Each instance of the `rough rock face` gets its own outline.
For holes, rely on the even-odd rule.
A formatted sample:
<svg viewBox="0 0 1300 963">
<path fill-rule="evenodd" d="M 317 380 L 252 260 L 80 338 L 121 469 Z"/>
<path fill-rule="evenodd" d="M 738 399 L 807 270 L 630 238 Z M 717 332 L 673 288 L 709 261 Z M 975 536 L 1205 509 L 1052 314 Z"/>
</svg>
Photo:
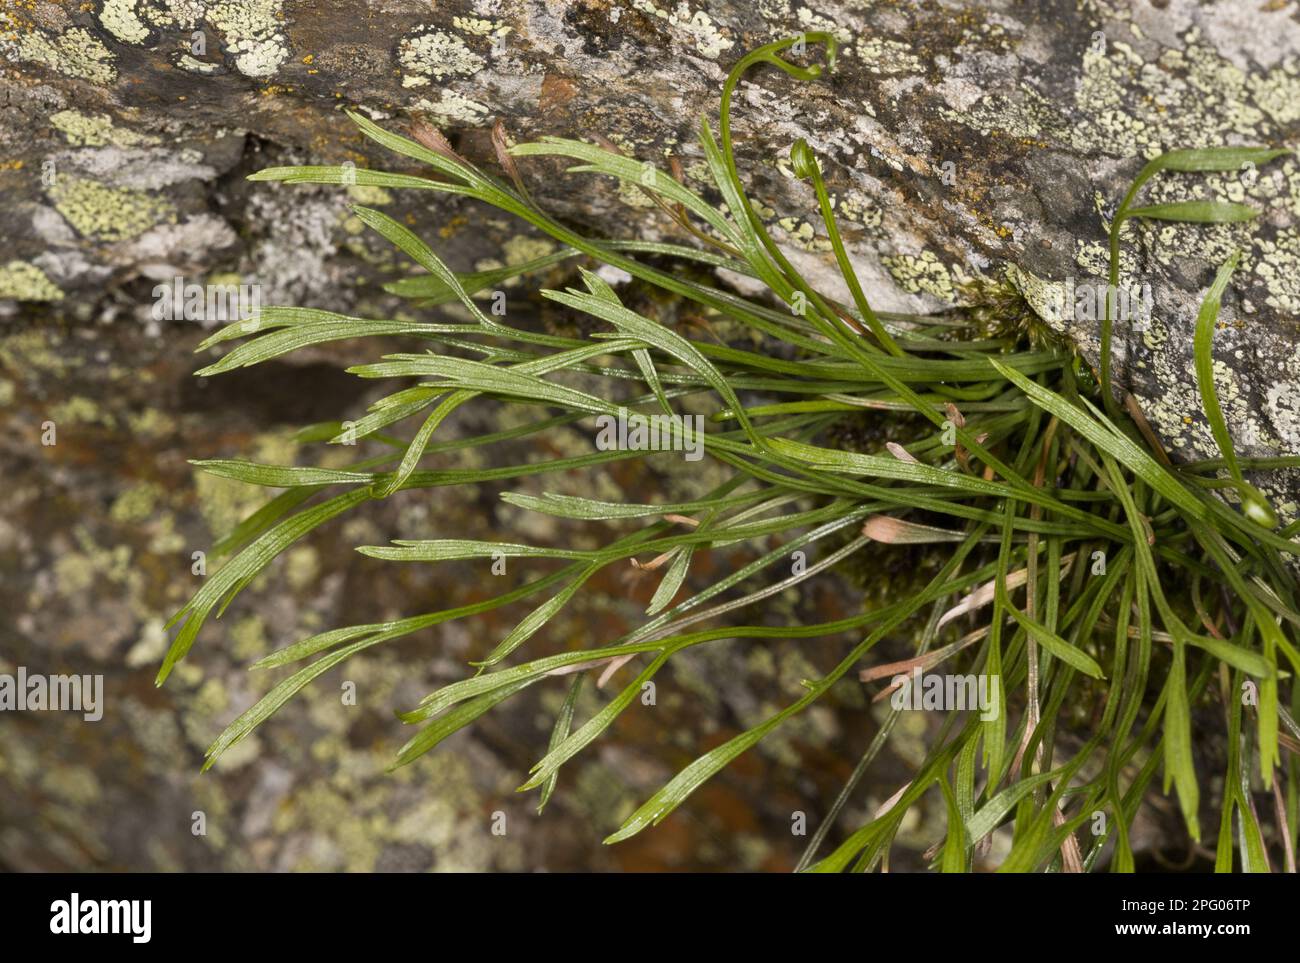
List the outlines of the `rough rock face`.
<svg viewBox="0 0 1300 963">
<path fill-rule="evenodd" d="M 1105 220 L 1143 159 L 1167 147 L 1251 143 L 1294 146 L 1300 115 L 1300 20 L 1286 5 L 1188 2 L 882 3 L 745 3 L 468 0 L 438 5 L 397 0 L 372 4 L 276 0 L 111 0 L 93 4 L 11 3 L 0 15 L 6 94 L 1 133 L 9 259 L 0 272 L 0 295 L 31 301 L 93 303 L 132 279 L 221 272 L 257 277 L 272 298 L 352 303 L 362 262 L 376 257 L 336 193 L 246 188 L 235 179 L 280 147 L 296 158 L 397 165 L 370 152 L 337 108 L 349 104 L 398 125 L 412 112 L 427 115 L 458 137 L 462 150 L 487 156 L 486 126 L 501 115 L 515 136 L 600 133 L 647 160 L 677 154 L 697 187 L 705 180 L 692 130 L 700 113 L 712 114 L 725 68 L 747 48 L 800 30 L 830 29 L 844 41 L 838 70 L 829 83 L 797 85 L 771 70 L 755 73 L 739 102 L 742 164 L 793 247 L 824 254 L 807 188 L 789 177 L 783 151 L 802 134 L 821 152 L 870 292 L 884 307 L 935 306 L 957 300 L 962 279 L 1015 266 L 1014 280 L 1045 313 L 1053 286 L 1083 288 L 1105 277 Z M 1165 177 L 1149 189 L 1153 200 L 1207 197 L 1255 202 L 1266 212 L 1256 224 L 1208 228 L 1178 225 L 1135 226 L 1125 243 L 1124 286 L 1151 293 L 1151 324 L 1118 340 L 1133 387 L 1166 445 L 1185 457 L 1215 453 L 1188 373 L 1193 311 L 1216 266 L 1237 246 L 1246 251 L 1217 345 L 1221 391 L 1242 449 L 1255 455 L 1300 452 L 1300 355 L 1293 316 L 1300 306 L 1300 165 L 1290 159 L 1236 174 Z M 538 182 L 540 194 L 597 229 L 622 234 L 655 218 L 632 192 L 578 191 L 560 176 Z M 1095 360 L 1097 327 L 1086 309 L 1056 323 Z M 448 247 L 462 258 L 494 256 L 480 244 L 509 240 L 510 224 Z M 466 214 L 436 201 L 445 238 L 464 227 Z M 1280 507 L 1295 515 L 1294 485 Z"/>
<path fill-rule="evenodd" d="M 502 116 L 514 139 L 601 134 L 643 160 L 679 159 L 693 188 L 709 189 L 694 133 L 701 114 L 714 118 L 725 70 L 748 48 L 805 30 L 832 30 L 843 40 L 836 71 L 820 83 L 799 84 L 770 68 L 751 73 L 736 102 L 739 164 L 798 264 L 837 283 L 809 188 L 788 173 L 788 145 L 804 135 L 819 153 L 868 295 L 884 310 L 930 310 L 961 301 L 970 278 L 1010 279 L 1045 316 L 1061 291 L 1105 282 L 1107 219 L 1145 158 L 1167 148 L 1250 143 L 1296 148 L 1300 124 L 1300 16 L 1291 4 L 1190 0 L 923 2 L 628 0 L 369 0 L 109 0 L 87 3 L 0 0 L 0 234 L 0 442 L 12 495 L 0 532 L 4 611 L 34 610 L 0 646 L 5 666 L 42 651 L 84 651 L 109 666 L 129 649 L 140 680 L 162 644 L 156 619 L 178 601 L 172 562 L 208 537 L 179 455 L 228 456 L 286 444 L 287 424 L 340 415 L 302 397 L 353 398 L 309 357 L 286 359 L 272 396 L 259 402 L 253 379 L 217 392 L 231 410 L 214 419 L 189 382 L 194 324 L 153 320 L 153 286 L 177 277 L 215 284 L 260 283 L 263 303 L 296 303 L 382 317 L 399 308 L 378 286 L 410 268 L 349 213 L 349 201 L 377 205 L 418 228 L 457 269 L 531 258 L 548 244 L 505 217 L 446 197 L 249 183 L 243 175 L 270 164 L 320 162 L 407 169 L 361 137 L 340 109 L 351 106 L 396 129 L 421 114 L 441 126 L 461 153 L 491 163 L 490 122 Z M 1204 197 L 1253 203 L 1266 213 L 1245 226 L 1133 225 L 1124 236 L 1124 286 L 1151 290 L 1151 320 L 1140 333 L 1120 324 L 1121 369 L 1166 445 L 1183 458 L 1215 455 L 1190 370 L 1194 311 L 1216 268 L 1237 247 L 1245 253 L 1215 335 L 1219 392 L 1241 454 L 1300 454 L 1300 162 L 1288 157 L 1258 169 L 1218 175 L 1164 175 L 1147 189 L 1151 201 Z M 159 746 L 138 781 L 163 780 L 253 696 L 232 660 L 213 688 L 192 678 L 178 699 L 198 706 L 204 731 L 179 731 L 168 696 L 139 685 L 129 728 Z M 636 192 L 529 163 L 522 170 L 538 198 L 568 218 L 607 235 L 674 236 L 674 228 Z M 52 782 L 29 751 L 0 760 L 0 778 L 21 789 L 20 815 L 56 798 L 72 825 L 85 809 L 136 797 L 95 781 L 124 760 L 88 760 Z M 170 782 L 168 793 L 221 811 L 253 785 L 260 801 L 238 839 L 263 839 L 286 810 L 283 770 L 259 761 L 217 783 Z M 360 773 L 322 812 L 364 804 L 390 829 L 415 808 L 378 795 L 379 750 L 344 742 L 332 717 L 333 743 L 300 742 L 291 765 L 344 761 Z M 159 843 L 151 866 L 371 866 L 380 857 L 310 830 L 297 841 L 300 852 L 202 856 Z M 0 858 L 12 865 L 125 865 L 127 847 L 86 824 L 67 851 L 39 860 L 24 839 L 0 833 Z M 477 812 L 509 789 L 510 774 L 478 763 L 490 750 L 477 740 L 460 745 L 478 782 L 464 793 L 464 808 Z M 280 638 L 303 626 L 269 591 L 234 644 L 259 655 L 266 625 Z M 323 625 L 388 616 L 388 599 L 362 610 L 320 599 L 309 612 Z M 1084 309 L 1050 321 L 1095 361 L 1097 324 Z M 1287 519 L 1300 514 L 1300 472 L 1259 479 Z M 44 463 L 24 441 L 49 416 L 70 443 Z M 400 860 L 429 842 L 393 828 L 382 858 Z M 627 802 L 604 769 L 589 772 L 591 794 Z M 285 731 L 297 735 L 325 710 L 289 707 Z M 531 865 L 529 856 L 465 856 L 466 865 Z M 386 692 L 402 684 L 396 662 L 378 664 Z M 386 701 L 364 737 L 385 740 Z M 798 791 L 819 799 L 834 787 L 802 785 Z"/>
</svg>

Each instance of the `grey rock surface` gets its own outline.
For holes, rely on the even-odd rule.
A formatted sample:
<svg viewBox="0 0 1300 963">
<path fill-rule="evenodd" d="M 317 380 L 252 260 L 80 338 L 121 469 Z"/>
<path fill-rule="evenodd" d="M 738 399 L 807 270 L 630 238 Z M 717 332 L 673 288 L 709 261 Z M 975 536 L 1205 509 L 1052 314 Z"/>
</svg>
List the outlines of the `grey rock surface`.
<svg viewBox="0 0 1300 963">
<path fill-rule="evenodd" d="M 804 30 L 831 30 L 843 39 L 837 69 L 822 82 L 801 85 L 769 68 L 750 73 L 736 104 L 739 165 L 791 256 L 835 293 L 838 284 L 809 188 L 788 173 L 788 145 L 804 135 L 820 154 L 852 254 L 873 303 L 887 310 L 933 310 L 970 300 L 976 279 L 1011 280 L 1043 314 L 1065 285 L 1104 282 L 1107 219 L 1145 158 L 1167 148 L 1250 143 L 1296 148 L 1300 126 L 1300 15 L 1293 5 L 1261 2 L 837 2 L 417 0 L 109 0 L 87 3 L 6 0 L 0 13 L 0 411 L 7 496 L 0 518 L 0 665 L 100 665 L 124 697 L 96 735 L 60 717 L 1 721 L 0 863 L 12 868 L 500 868 L 699 865 L 781 868 L 798 856 L 798 839 L 768 847 L 795 810 L 829 800 L 872 726 L 853 697 L 700 798 L 702 817 L 674 816 L 662 834 L 617 857 L 597 845 L 601 832 L 711 740 L 778 703 L 802 675 L 799 652 L 757 665 L 743 652 L 697 668 L 710 685 L 683 676 L 678 697 L 689 737 L 639 754 L 619 740 L 577 772 L 569 817 L 496 845 L 484 827 L 499 804 L 521 820 L 533 818 L 510 792 L 545 741 L 552 705 L 532 706 L 450 746 L 450 762 L 393 780 L 381 771 L 394 745 L 390 711 L 460 673 L 472 643 L 449 628 L 435 639 L 436 658 L 416 680 L 404 668 L 418 647 L 375 656 L 359 679 L 371 694 L 347 726 L 334 695 L 290 706 L 228 770 L 194 778 L 203 745 L 261 691 L 242 669 L 247 659 L 317 628 L 411 613 L 405 593 L 443 590 L 412 581 L 375 598 L 347 586 L 370 585 L 347 531 L 279 563 L 259 591 L 237 604 L 174 687 L 152 689 L 163 620 L 184 597 L 189 555 L 236 518 L 246 495 L 192 478 L 184 457 L 290 455 L 289 428 L 366 401 L 338 371 L 339 352 L 309 352 L 228 386 L 193 387 L 195 324 L 152 319 L 152 288 L 177 276 L 208 283 L 260 283 L 264 299 L 381 317 L 400 307 L 379 288 L 411 267 L 350 215 L 349 202 L 372 204 L 413 225 L 459 270 L 532 257 L 547 244 L 504 216 L 448 197 L 250 183 L 243 176 L 269 164 L 313 162 L 410 169 L 364 140 L 341 111 L 350 106 L 397 130 L 425 116 L 476 162 L 492 163 L 491 122 L 501 116 L 515 139 L 599 134 L 646 161 L 679 158 L 691 187 L 710 190 L 694 132 L 701 114 L 713 118 L 726 69 L 749 48 Z M 1152 290 L 1152 323 L 1118 337 L 1120 374 L 1175 457 L 1214 456 L 1191 371 L 1192 325 L 1201 294 L 1232 249 L 1245 252 L 1215 339 L 1219 390 L 1241 454 L 1300 454 L 1300 162 L 1287 157 L 1254 171 L 1163 177 L 1148 189 L 1152 201 L 1202 197 L 1251 202 L 1265 211 L 1253 225 L 1133 225 L 1124 237 L 1124 285 Z M 591 232 L 682 239 L 637 192 L 530 163 L 523 174 L 542 203 Z M 468 497 L 423 508 L 491 529 L 514 521 Z M 1288 519 L 1300 514 L 1300 474 L 1277 473 L 1258 480 Z M 422 524 L 418 508 L 385 505 L 365 520 L 380 533 L 409 535 Z M 1051 322 L 1096 363 L 1097 322 L 1079 316 Z M 614 585 L 572 623 L 636 614 Z M 897 761 L 862 806 L 884 801 L 907 776 Z M 194 809 L 213 817 L 213 835 L 198 841 L 188 831 Z M 46 418 L 61 425 L 57 449 L 34 447 Z M 717 679 L 748 674 L 762 680 L 713 694 Z M 684 481 L 619 479 L 622 489 Z M 932 841 L 910 826 L 917 852 Z"/>
<path fill-rule="evenodd" d="M 727 66 L 753 46 L 803 30 L 832 30 L 843 42 L 837 71 L 826 83 L 799 85 L 769 68 L 752 74 L 737 102 L 740 164 L 789 247 L 807 251 L 809 270 L 832 274 L 807 187 L 790 177 L 784 151 L 802 135 L 821 153 L 867 289 L 882 308 L 937 307 L 961 301 L 964 280 L 1007 271 L 1043 314 L 1066 284 L 1104 284 L 1106 219 L 1143 160 L 1163 149 L 1247 143 L 1294 147 L 1300 122 L 1300 14 L 1286 4 L 1170 0 L 1062 2 L 745 3 L 470 0 L 445 4 L 262 0 L 121 0 L 81 5 L 34 1 L 0 11 L 5 104 L 0 115 L 0 181 L 7 197 L 0 224 L 11 246 L 0 276 L 0 297 L 101 306 L 112 291 L 173 273 L 255 276 L 272 297 L 349 306 L 373 271 L 399 270 L 349 218 L 342 194 L 244 185 L 239 176 L 273 159 L 400 166 L 364 143 L 338 108 L 352 106 L 399 127 L 417 113 L 445 128 L 464 153 L 489 159 L 489 122 L 501 116 L 514 136 L 600 134 L 647 161 L 678 155 L 693 186 L 707 186 L 693 131 L 700 115 L 712 115 Z M 1216 267 L 1237 247 L 1246 254 L 1226 304 L 1216 348 L 1220 390 L 1242 451 L 1257 455 L 1300 452 L 1300 233 L 1300 165 L 1289 157 L 1256 171 L 1162 178 L 1149 189 L 1152 201 L 1202 197 L 1252 202 L 1265 212 L 1254 224 L 1212 227 L 1136 223 L 1126 236 L 1123 286 L 1150 293 L 1154 316 L 1144 331 L 1121 323 L 1116 362 L 1167 447 L 1178 457 L 1215 454 L 1189 371 L 1194 310 Z M 608 235 L 670 230 L 640 196 L 533 169 L 534 188 L 555 209 Z M 482 220 L 447 200 L 390 200 L 444 237 L 453 261 L 498 257 L 519 226 Z M 1097 323 L 1082 316 L 1054 322 L 1095 363 Z M 1287 518 L 1297 514 L 1295 474 L 1264 478 Z"/>
</svg>

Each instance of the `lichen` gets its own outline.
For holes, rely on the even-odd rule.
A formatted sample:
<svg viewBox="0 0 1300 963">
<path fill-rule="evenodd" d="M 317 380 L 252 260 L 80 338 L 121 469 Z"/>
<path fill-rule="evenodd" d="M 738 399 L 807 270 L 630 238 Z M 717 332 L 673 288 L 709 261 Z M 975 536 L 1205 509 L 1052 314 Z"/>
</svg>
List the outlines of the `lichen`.
<svg viewBox="0 0 1300 963">
<path fill-rule="evenodd" d="M 230 631 L 231 650 L 234 657 L 244 662 L 252 661 L 266 654 L 269 649 L 264 619 L 259 615 L 253 614 L 240 619 L 233 624 Z"/>
<path fill-rule="evenodd" d="M 70 145 L 95 147 L 109 145 L 121 147 L 133 147 L 157 144 L 161 141 L 158 137 L 116 127 L 108 113 L 88 114 L 75 109 L 67 109 L 52 114 L 50 119 L 55 128 L 62 132 Z"/>
<path fill-rule="evenodd" d="M 33 302 L 49 302 L 63 300 L 64 292 L 49 279 L 43 271 L 35 265 L 25 261 L 13 260 L 0 267 L 0 299 L 11 299 Z"/>
<path fill-rule="evenodd" d="M 114 56 L 98 37 L 82 26 L 72 27 L 60 34 L 54 34 L 19 23 L 12 13 L 0 12 L 0 52 L 10 59 L 40 63 L 66 76 L 82 79 L 101 86 L 111 85 L 117 78 Z"/>
<path fill-rule="evenodd" d="M 282 0 L 223 0 L 209 7 L 206 19 L 225 36 L 227 51 L 234 55 L 235 68 L 245 76 L 259 78 L 272 76 L 289 57 L 287 41 L 282 29 Z"/>
<path fill-rule="evenodd" d="M 512 238 L 503 245 L 503 252 L 506 264 L 512 266 L 524 263 L 546 255 L 555 250 L 555 244 L 548 239 L 523 235 L 519 235 Z"/>
<path fill-rule="evenodd" d="M 381 187 L 374 185 L 351 185 L 346 189 L 349 199 L 361 205 L 369 207 L 383 206 L 392 203 L 393 198 L 390 192 Z"/>
<path fill-rule="evenodd" d="M 953 303 L 958 299 L 953 280 L 953 274 L 934 252 L 926 250 L 917 255 L 903 254 L 881 258 L 898 285 L 910 293 L 925 292 L 933 295 L 948 303 Z"/>
<path fill-rule="evenodd" d="M 176 211 L 170 201 L 133 189 L 109 187 L 92 180 L 61 175 L 49 190 L 50 197 L 59 213 L 83 236 L 108 241 L 135 238 L 160 222 L 175 223 Z"/>
<path fill-rule="evenodd" d="M 509 35 L 512 31 L 511 27 L 499 21 L 490 19 L 460 16 L 454 16 L 452 20 L 452 26 L 463 34 L 498 39 Z"/>
<path fill-rule="evenodd" d="M 99 19 L 106 30 L 123 43 L 134 44 L 141 44 L 149 37 L 149 28 L 140 20 L 135 7 L 134 0 L 105 0 L 100 12 Z"/>
<path fill-rule="evenodd" d="M 55 404 L 49 409 L 51 418 L 58 424 L 97 424 L 111 426 L 114 420 L 112 414 L 104 409 L 91 398 L 81 395 L 72 395 Z"/>
<path fill-rule="evenodd" d="M 474 126 L 482 123 L 490 113 L 489 106 L 445 87 L 440 93 L 437 103 L 423 97 L 413 105 L 416 110 L 425 112 L 436 118 L 442 126 Z"/>
<path fill-rule="evenodd" d="M 723 33 L 704 10 L 692 10 L 684 0 L 671 9 L 660 7 L 650 0 L 633 0 L 632 7 L 637 10 L 665 21 L 678 32 L 684 35 L 698 52 L 709 59 L 717 59 L 720 54 L 735 47 L 735 42 Z"/>
<path fill-rule="evenodd" d="M 866 69 L 873 73 L 882 74 L 919 73 L 923 70 L 921 61 L 907 44 L 885 38 L 864 36 L 859 39 L 856 45 L 856 51 Z"/>
<path fill-rule="evenodd" d="M 405 72 L 401 83 L 407 88 L 427 86 L 431 79 L 441 80 L 448 77 L 470 77 L 486 65 L 485 59 L 471 49 L 461 37 L 447 31 L 423 26 L 402 38 L 398 46 L 398 58 Z"/>
<path fill-rule="evenodd" d="M 109 516 L 115 521 L 130 524 L 138 524 L 149 520 L 156 512 L 164 494 L 160 487 L 151 483 L 143 483 L 126 490 L 115 499 L 109 511 Z"/>
</svg>

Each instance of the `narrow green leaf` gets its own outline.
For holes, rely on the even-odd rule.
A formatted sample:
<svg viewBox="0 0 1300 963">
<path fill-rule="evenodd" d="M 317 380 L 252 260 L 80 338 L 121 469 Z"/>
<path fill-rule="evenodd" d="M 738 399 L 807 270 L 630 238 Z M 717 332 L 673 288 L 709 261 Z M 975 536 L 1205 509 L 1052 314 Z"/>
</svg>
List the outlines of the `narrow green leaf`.
<svg viewBox="0 0 1300 963">
<path fill-rule="evenodd" d="M 1290 154 L 1290 150 L 1253 146 L 1239 147 L 1223 147 L 1192 149 L 1176 149 L 1165 152 L 1152 162 L 1156 169 L 1187 172 L 1240 171 L 1248 165 L 1261 165 L 1279 157 Z"/>
<path fill-rule="evenodd" d="M 569 735 L 577 700 L 582 689 L 586 676 L 578 673 L 570 685 L 568 692 L 557 716 L 548 745 L 548 751 L 554 750 Z M 548 778 L 541 790 L 537 812 L 542 814 L 558 783 L 558 770 Z"/>
<path fill-rule="evenodd" d="M 1185 647 L 1176 639 L 1171 667 L 1165 688 L 1164 737 L 1165 793 L 1169 790 L 1171 784 L 1175 786 L 1188 831 L 1193 839 L 1199 841 L 1199 791 L 1191 750 L 1191 725 L 1185 665 Z"/>
<path fill-rule="evenodd" d="M 1236 223 L 1254 219 L 1261 212 L 1257 209 L 1240 203 L 1199 200 L 1189 200 L 1131 208 L 1125 212 L 1127 218 L 1142 218 L 1193 223 Z"/>
<path fill-rule="evenodd" d="M 678 550 L 658 586 L 646 610 L 646 615 L 655 615 L 670 604 L 686 578 L 692 557 L 692 552 L 683 548 Z"/>
<path fill-rule="evenodd" d="M 967 857 L 968 845 L 964 823 L 952 789 L 945 775 L 941 774 L 939 780 L 946 806 L 947 818 L 947 828 L 940 870 L 944 873 L 963 873 L 967 871 Z"/>
<path fill-rule="evenodd" d="M 1112 425 L 1100 422 L 1059 395 L 1043 387 L 996 359 L 989 358 L 989 363 L 1024 392 L 1037 405 L 1063 421 L 1136 474 L 1162 496 L 1196 520 L 1204 520 L 1207 510 L 1197 497 L 1186 488 L 1184 484 Z"/>
<path fill-rule="evenodd" d="M 1008 604 L 1005 609 L 1019 625 L 1027 631 L 1032 638 L 1046 650 L 1072 667 L 1093 678 L 1104 679 L 1104 672 L 1095 660 L 1013 606 Z"/>
</svg>

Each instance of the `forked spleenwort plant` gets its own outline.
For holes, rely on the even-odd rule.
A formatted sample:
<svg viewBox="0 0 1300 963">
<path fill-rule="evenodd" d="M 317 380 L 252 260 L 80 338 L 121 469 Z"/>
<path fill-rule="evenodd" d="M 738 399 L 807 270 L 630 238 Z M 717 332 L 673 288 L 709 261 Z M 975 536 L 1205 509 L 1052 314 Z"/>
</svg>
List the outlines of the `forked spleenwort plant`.
<svg viewBox="0 0 1300 963">
<path fill-rule="evenodd" d="M 401 336 L 446 350 L 392 355 L 348 369 L 361 378 L 398 379 L 399 386 L 347 429 L 379 452 L 342 470 L 217 460 L 195 462 L 204 472 L 281 490 L 214 546 L 227 560 L 169 623 L 180 628 L 157 677 L 161 685 L 203 628 L 278 554 L 328 520 L 396 492 L 567 473 L 656 454 L 618 449 L 484 470 L 425 467 L 437 455 L 547 432 L 620 409 L 669 412 L 675 398 L 713 399 L 705 450 L 728 479 L 705 497 L 679 504 L 635 504 L 553 494 L 504 493 L 512 506 L 565 519 L 608 522 L 625 532 L 598 551 L 445 538 L 359 548 L 374 559 L 413 563 L 508 557 L 562 562 L 518 588 L 474 605 L 321 632 L 269 654 L 255 668 L 299 667 L 232 723 L 208 750 L 209 766 L 314 679 L 368 648 L 444 622 L 523 602 L 527 613 L 467 677 L 431 693 L 399 718 L 417 728 L 394 762 L 408 764 L 512 695 L 534 684 L 568 687 L 548 748 L 523 785 L 549 799 L 563 765 L 598 738 L 675 654 L 716 640 L 854 638 L 840 662 L 777 713 L 699 757 L 643 803 L 607 841 L 621 841 L 662 820 L 711 777 L 854 671 L 867 680 L 940 667 L 998 679 L 1004 712 L 950 712 L 908 785 L 830 852 L 825 837 L 888 737 L 899 710 L 892 709 L 812 838 L 799 868 L 868 870 L 888 866 L 890 847 L 909 808 L 928 792 L 946 808 L 946 837 L 931 852 L 942 871 L 968 871 L 999 826 L 1013 831 L 1002 870 L 1092 870 L 1110 840 L 1109 867 L 1133 870 L 1130 828 L 1157 772 L 1176 794 L 1190 838 L 1200 841 L 1200 781 L 1222 775 L 1216 868 L 1259 871 L 1293 864 L 1298 788 L 1296 558 L 1300 545 L 1245 475 L 1300 464 L 1300 458 L 1239 459 L 1213 390 L 1212 337 L 1236 256 L 1219 270 L 1196 320 L 1196 372 L 1204 413 L 1222 458 L 1173 466 L 1134 406 L 1112 396 L 1110 354 L 1122 224 L 1140 218 L 1205 224 L 1247 220 L 1259 211 L 1216 200 L 1133 206 L 1142 184 L 1160 172 L 1232 171 L 1285 153 L 1253 146 L 1168 151 L 1145 165 L 1110 224 L 1110 286 L 1097 379 L 1071 350 L 961 311 L 939 317 L 873 312 L 847 258 L 817 160 L 802 139 L 790 150 L 793 173 L 811 181 L 852 305 L 816 292 L 771 239 L 743 186 L 732 151 L 731 101 L 743 74 L 764 63 L 806 82 L 823 72 L 781 56 L 800 40 L 823 47 L 833 67 L 835 41 L 813 33 L 753 50 L 732 68 L 722 91 L 719 136 L 702 120 L 699 141 L 722 203 L 714 205 L 666 172 L 596 145 L 553 137 L 509 147 L 499 127 L 494 138 L 505 180 L 462 159 L 433 128 L 417 126 L 411 141 L 351 114 L 368 138 L 431 169 L 433 177 L 326 166 L 270 168 L 251 180 L 431 190 L 473 198 L 519 217 L 561 244 L 555 253 L 515 266 L 458 275 L 409 229 L 375 209 L 354 213 L 427 272 L 388 286 L 420 305 L 460 303 L 471 319 L 464 323 L 360 319 L 308 308 L 269 307 L 212 335 L 201 348 L 247 338 L 198 374 L 211 376 L 332 340 Z M 932 543 L 943 563 L 928 584 L 839 621 L 781 627 L 717 623 L 831 569 L 875 543 Z M 536 157 L 568 158 L 575 173 L 608 175 L 644 191 L 681 226 L 686 244 L 583 237 L 535 206 L 515 162 Z M 590 648 L 523 657 L 549 622 L 597 572 L 649 554 L 662 559 L 662 578 L 642 626 Z M 599 322 L 588 337 L 524 331 L 482 311 L 474 294 L 576 258 L 583 286 L 541 294 Z M 691 303 L 703 317 L 742 323 L 782 351 L 751 351 L 688 335 L 633 311 L 585 264 L 609 265 Z M 935 426 L 907 447 L 866 453 L 825 447 L 832 425 L 865 413 L 918 415 Z M 457 409 L 482 397 L 543 410 L 523 427 L 434 444 L 436 429 Z M 692 559 L 712 547 L 751 541 L 762 554 L 700 591 L 683 590 Z M 1226 772 L 1196 774 L 1192 750 L 1192 709 L 1218 722 L 1227 746 Z M 574 718 L 584 679 L 609 680 L 627 664 L 635 675 L 591 719 Z M 1063 706 L 1090 706 L 1091 724 L 1071 756 L 1062 748 Z M 719 267 L 762 283 L 770 296 L 753 298 L 707 282 Z M 884 638 L 916 638 L 914 658 L 882 667 L 872 648 Z M 303 429 L 302 442 L 348 441 L 339 422 Z M 564 384 L 567 372 L 611 387 L 607 397 Z M 819 549 L 818 561 L 788 576 L 793 551 Z M 420 415 L 408 442 L 384 431 Z"/>
</svg>

